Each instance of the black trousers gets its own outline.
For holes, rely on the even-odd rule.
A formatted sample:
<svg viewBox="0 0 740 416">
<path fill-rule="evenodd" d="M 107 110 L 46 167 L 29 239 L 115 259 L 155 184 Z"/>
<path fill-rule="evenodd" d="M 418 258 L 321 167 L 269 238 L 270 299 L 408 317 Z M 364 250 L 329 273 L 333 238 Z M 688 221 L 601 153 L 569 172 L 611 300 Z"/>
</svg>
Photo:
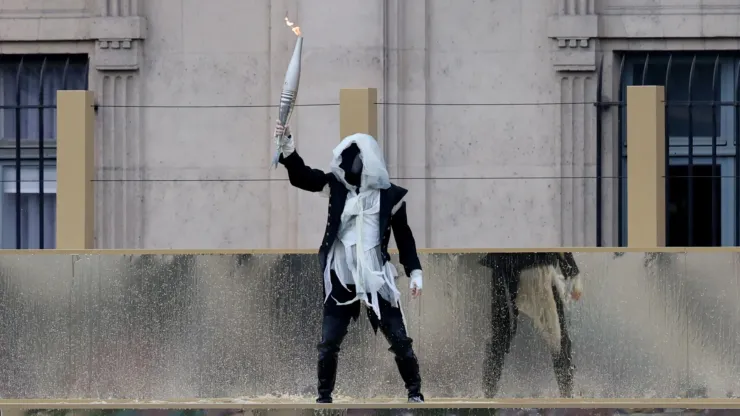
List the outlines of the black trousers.
<svg viewBox="0 0 740 416">
<path fill-rule="evenodd" d="M 483 369 L 483 387 L 485 396 L 491 398 L 497 394 L 506 354 L 510 352 L 511 345 L 517 329 L 518 311 L 515 301 L 518 291 L 519 277 L 518 272 L 514 275 L 505 273 L 501 275 L 494 272 L 492 290 L 492 340 L 487 349 Z M 563 303 L 555 287 L 553 287 L 558 316 L 561 329 L 561 348 L 559 352 L 552 354 L 553 365 L 558 386 L 562 397 L 572 397 L 574 368 L 572 360 L 572 348 L 567 329 Z"/>
<path fill-rule="evenodd" d="M 332 271 L 332 295 L 324 305 L 321 341 L 318 346 L 318 389 L 319 399 L 330 399 L 335 386 L 339 352 L 351 320 L 359 317 L 361 306 L 360 302 L 339 306 L 336 301 L 342 303 L 353 299 L 356 295 L 353 285 L 348 285 L 349 291 L 344 288 Z M 394 354 L 398 369 L 410 397 L 421 396 L 421 380 L 418 362 L 412 347 L 413 340 L 407 335 L 401 310 L 393 307 L 388 301 L 379 298 L 380 316 L 379 321 L 372 310 L 368 309 L 371 320 L 377 322 L 380 330 L 390 344 L 389 350 Z"/>
</svg>

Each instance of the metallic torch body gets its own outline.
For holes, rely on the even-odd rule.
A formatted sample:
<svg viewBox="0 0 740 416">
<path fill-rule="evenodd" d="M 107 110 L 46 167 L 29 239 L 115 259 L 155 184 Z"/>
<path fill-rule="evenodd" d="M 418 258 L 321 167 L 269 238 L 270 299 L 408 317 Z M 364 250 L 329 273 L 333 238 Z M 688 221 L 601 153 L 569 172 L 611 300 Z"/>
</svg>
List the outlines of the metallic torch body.
<svg viewBox="0 0 740 416">
<path fill-rule="evenodd" d="M 296 42 L 295 48 L 286 72 L 284 83 L 280 96 L 280 100 L 278 112 L 278 119 L 282 125 L 287 125 L 293 111 L 297 97 L 300 80 L 301 60 L 303 37 L 299 36 Z M 273 167 L 277 167 L 282 149 L 280 143 L 282 136 L 276 134 L 275 139 L 277 149 L 273 161 Z"/>
</svg>

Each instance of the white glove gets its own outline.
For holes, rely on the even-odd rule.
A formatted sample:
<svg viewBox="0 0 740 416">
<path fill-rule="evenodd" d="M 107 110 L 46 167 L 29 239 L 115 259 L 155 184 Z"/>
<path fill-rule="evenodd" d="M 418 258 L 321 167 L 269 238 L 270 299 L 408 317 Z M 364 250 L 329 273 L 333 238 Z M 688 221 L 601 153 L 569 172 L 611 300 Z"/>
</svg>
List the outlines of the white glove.
<svg viewBox="0 0 740 416">
<path fill-rule="evenodd" d="M 583 287 L 581 278 L 580 274 L 572 278 L 571 285 L 571 298 L 577 301 L 580 299 L 583 293 Z"/>
<path fill-rule="evenodd" d="M 412 297 L 416 298 L 420 296 L 422 291 L 422 271 L 418 269 L 411 271 L 410 280 L 410 286 Z"/>
<path fill-rule="evenodd" d="M 290 128 L 288 125 L 284 126 L 277 120 L 274 135 L 278 137 L 275 144 L 276 144 L 277 148 L 281 150 L 283 157 L 287 157 L 291 155 L 295 150 L 295 144 L 291 134 Z"/>
</svg>

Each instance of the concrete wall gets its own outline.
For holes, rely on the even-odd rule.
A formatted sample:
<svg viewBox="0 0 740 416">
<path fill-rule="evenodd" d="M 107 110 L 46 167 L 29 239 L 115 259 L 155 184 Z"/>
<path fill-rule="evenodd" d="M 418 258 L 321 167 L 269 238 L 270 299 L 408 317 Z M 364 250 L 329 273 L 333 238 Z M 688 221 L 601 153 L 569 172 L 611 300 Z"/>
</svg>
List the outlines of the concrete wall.
<svg viewBox="0 0 740 416">
<path fill-rule="evenodd" d="M 340 87 L 378 87 L 381 103 L 489 103 L 526 105 L 466 106 L 435 105 L 419 106 L 381 105 L 381 137 L 392 177 L 413 178 L 396 181 L 412 190 L 409 199 L 412 225 L 420 247 L 595 246 L 595 179 L 595 174 L 595 108 L 590 104 L 554 105 L 559 102 L 593 102 L 596 91 L 596 66 L 602 50 L 606 66 L 605 96 L 616 98 L 614 50 L 738 49 L 740 8 L 734 1 L 644 0 L 509 0 L 481 1 L 427 0 L 55 0 L 35 1 L 7 0 L 0 4 L 0 49 L 3 53 L 86 52 L 92 55 L 91 85 L 101 106 L 97 116 L 97 178 L 107 180 L 96 184 L 96 246 L 100 248 L 309 248 L 317 245 L 324 227 L 325 199 L 289 188 L 284 169 L 269 170 L 275 108 L 258 107 L 276 103 L 295 37 L 282 21 L 287 13 L 305 33 L 302 82 L 298 104 L 337 104 Z M 298 107 L 292 123 L 300 152 L 309 164 L 325 169 L 338 138 L 338 106 Z M 616 244 L 616 180 L 604 180 L 604 244 Z M 615 175 L 616 124 L 611 114 L 605 114 L 604 175 Z"/>
<path fill-rule="evenodd" d="M 198 399 L 233 398 L 240 403 L 310 401 L 315 392 L 317 338 L 320 332 L 322 291 L 315 254 L 216 254 L 196 255 L 89 252 L 81 255 L 8 253 L 0 255 L 0 333 L 6 334 L 0 353 L 0 396 L 13 399 L 166 400 L 204 403 Z M 574 393 L 577 398 L 737 398 L 740 387 L 740 274 L 740 254 L 727 250 L 711 252 L 697 250 L 684 252 L 640 253 L 574 252 L 583 278 L 583 299 L 566 303 L 567 330 L 572 341 L 575 370 Z M 420 364 L 426 397 L 455 401 L 482 397 L 482 375 L 492 335 L 491 309 L 504 307 L 491 301 L 501 286 L 492 286 L 492 270 L 478 263 L 486 253 L 425 253 L 420 254 L 428 282 L 420 299 L 409 299 L 406 278 L 399 279 L 405 316 Z M 374 334 L 363 315 L 351 328 L 342 346 L 335 399 L 352 401 L 404 397 L 403 387 L 385 338 Z M 559 396 L 548 346 L 525 313 L 521 311 L 514 340 L 505 362 L 498 398 L 550 398 Z"/>
</svg>

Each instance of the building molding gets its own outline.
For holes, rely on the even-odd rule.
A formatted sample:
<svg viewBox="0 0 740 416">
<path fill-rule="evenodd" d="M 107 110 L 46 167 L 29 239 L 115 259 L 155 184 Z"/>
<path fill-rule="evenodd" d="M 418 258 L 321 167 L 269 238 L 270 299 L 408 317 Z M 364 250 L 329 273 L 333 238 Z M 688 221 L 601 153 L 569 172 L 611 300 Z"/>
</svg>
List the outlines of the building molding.
<svg viewBox="0 0 740 416">
<path fill-rule="evenodd" d="M 142 44 L 142 40 L 126 39 L 100 39 L 96 41 L 94 66 L 99 71 L 137 71 L 141 64 L 143 52 Z"/>
<path fill-rule="evenodd" d="M 609 0 L 599 0 L 599 3 L 603 3 L 599 11 L 599 15 L 695 15 L 699 14 L 704 15 L 713 15 L 740 14 L 740 3 L 734 0 L 712 0 L 705 2 L 693 2 L 658 4 L 651 2 L 641 1 Z"/>
<path fill-rule="evenodd" d="M 8 17 L 5 13 L 0 13 L 0 42 L 28 42 L 51 41 L 80 41 L 104 39 L 121 39 L 142 40 L 146 38 L 147 32 L 147 22 L 146 18 L 139 16 L 111 17 L 87 17 L 83 16 L 73 17 L 40 16 L 36 17 Z"/>
<path fill-rule="evenodd" d="M 582 14 L 580 15 L 553 15 L 548 20 L 548 37 L 555 40 L 557 48 L 553 55 L 553 65 L 557 71 L 595 71 L 597 60 L 597 48 L 599 28 L 598 16 L 594 14 Z"/>
<path fill-rule="evenodd" d="M 595 71 L 601 45 L 604 41 L 623 41 L 629 49 L 635 48 L 634 44 L 645 41 L 656 40 L 667 42 L 671 40 L 679 40 L 683 42 L 710 42 L 716 40 L 733 40 L 735 49 L 740 38 L 740 27 L 737 23 L 740 18 L 740 4 L 735 0 L 714 0 L 701 4 L 656 4 L 642 0 L 556 0 L 557 12 L 548 18 L 548 36 L 556 44 L 553 56 L 553 65 L 556 71 L 574 72 Z M 678 45 L 679 49 L 687 49 L 686 45 Z M 709 47 L 699 45 L 698 49 L 709 49 Z"/>
<path fill-rule="evenodd" d="M 144 201 L 145 192 L 144 185 L 141 181 L 144 177 L 143 168 L 145 158 L 142 128 L 144 115 L 140 106 L 142 102 L 142 89 L 141 73 L 128 70 L 112 70 L 110 64 L 105 70 L 101 70 L 101 63 L 97 61 L 98 72 L 93 89 L 101 106 L 96 115 L 96 179 L 102 180 L 95 183 L 96 210 L 108 215 L 96 217 L 96 247 L 106 249 L 141 248 L 143 243 L 145 210 Z M 109 43 L 107 51 L 114 52 Z"/>
<path fill-rule="evenodd" d="M 587 201 L 593 200 L 596 196 L 595 182 L 584 178 L 595 176 L 595 159 L 592 138 L 595 127 L 594 107 L 582 104 L 593 100 L 595 95 L 598 52 L 599 20 L 596 10 L 596 0 L 557 0 L 557 13 L 549 17 L 547 23 L 547 34 L 555 46 L 552 56 L 552 64 L 559 77 L 560 115 L 559 119 L 560 167 L 560 225 L 561 245 L 566 246 L 589 246 L 597 244 L 594 232 L 597 220 L 595 209 Z"/>
<path fill-rule="evenodd" d="M 136 16 L 112 17 L 88 17 L 84 16 L 70 17 L 42 16 L 21 18 L 1 12 L 0 17 L 0 43 L 41 42 L 78 42 L 91 41 L 95 42 L 95 56 L 93 60 L 95 68 L 100 71 L 137 71 L 141 65 L 142 51 L 141 42 L 147 37 L 147 22 L 144 17 Z"/>
<path fill-rule="evenodd" d="M 616 15 L 603 15 L 599 17 L 600 26 L 599 39 L 628 39 L 632 40 L 653 39 L 687 39 L 740 38 L 740 27 L 737 23 L 740 18 L 740 11 L 729 8 L 727 14 L 709 14 L 698 12 L 692 15 L 686 14 L 671 14 L 667 13 Z"/>
</svg>

